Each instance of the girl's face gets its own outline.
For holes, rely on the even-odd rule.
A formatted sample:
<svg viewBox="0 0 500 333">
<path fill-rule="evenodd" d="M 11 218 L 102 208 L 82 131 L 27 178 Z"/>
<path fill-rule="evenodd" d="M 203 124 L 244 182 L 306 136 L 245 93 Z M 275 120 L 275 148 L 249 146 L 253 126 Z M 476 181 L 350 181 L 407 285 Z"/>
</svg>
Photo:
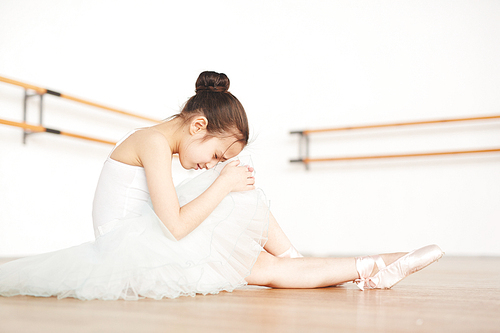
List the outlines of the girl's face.
<svg viewBox="0 0 500 333">
<path fill-rule="evenodd" d="M 183 148 L 179 150 L 179 160 L 184 169 L 209 169 L 214 167 L 219 162 L 223 162 L 226 160 L 234 157 L 240 153 L 244 147 L 242 143 L 236 141 L 235 137 L 210 137 L 209 139 L 203 140 L 199 138 L 191 140 L 191 142 L 187 143 Z"/>
</svg>

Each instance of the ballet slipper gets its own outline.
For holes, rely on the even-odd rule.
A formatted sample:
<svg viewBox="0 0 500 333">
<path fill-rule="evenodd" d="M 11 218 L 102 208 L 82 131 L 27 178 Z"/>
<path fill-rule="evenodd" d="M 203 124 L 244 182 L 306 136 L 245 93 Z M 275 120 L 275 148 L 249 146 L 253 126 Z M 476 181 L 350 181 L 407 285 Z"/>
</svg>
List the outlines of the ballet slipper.
<svg viewBox="0 0 500 333">
<path fill-rule="evenodd" d="M 389 289 L 406 277 L 428 266 L 442 257 L 445 253 L 436 245 L 429 245 L 413 251 L 403 256 L 387 266 L 385 264 L 382 258 L 378 255 L 369 256 L 356 258 L 356 267 L 360 277 L 354 281 L 361 290 L 365 288 L 374 289 Z M 370 276 L 376 262 L 379 272 L 372 277 Z"/>
<path fill-rule="evenodd" d="M 304 256 L 298 252 L 292 245 L 288 250 L 281 254 L 276 256 L 276 257 L 283 258 L 300 258 Z"/>
</svg>

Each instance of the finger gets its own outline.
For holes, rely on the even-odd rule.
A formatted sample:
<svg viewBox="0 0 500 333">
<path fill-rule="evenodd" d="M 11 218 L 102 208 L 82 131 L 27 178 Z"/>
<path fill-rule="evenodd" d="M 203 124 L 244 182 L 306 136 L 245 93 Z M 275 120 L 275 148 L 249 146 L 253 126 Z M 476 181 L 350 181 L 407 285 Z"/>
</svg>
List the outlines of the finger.
<svg viewBox="0 0 500 333">
<path fill-rule="evenodd" d="M 236 161 L 232 161 L 225 165 L 227 166 L 224 167 L 234 167 L 239 166 L 237 165 L 241 162 L 238 160 L 234 160 Z"/>
</svg>

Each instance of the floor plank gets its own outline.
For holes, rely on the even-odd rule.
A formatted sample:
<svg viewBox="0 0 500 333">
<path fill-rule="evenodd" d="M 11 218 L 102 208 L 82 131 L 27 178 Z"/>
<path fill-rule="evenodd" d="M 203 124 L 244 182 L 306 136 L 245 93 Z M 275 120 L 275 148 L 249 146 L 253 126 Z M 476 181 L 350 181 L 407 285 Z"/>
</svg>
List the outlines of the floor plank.
<svg viewBox="0 0 500 333">
<path fill-rule="evenodd" d="M 186 297 L 172 300 L 106 301 L 81 301 L 73 299 L 39 298 L 26 296 L 0 297 L 0 332 L 152 332 L 330 332 L 334 331 L 356 332 L 498 332 L 500 327 L 500 286 L 500 257 L 454 257 L 446 256 L 438 262 L 404 280 L 390 290 L 369 290 L 362 293 L 352 284 L 320 289 L 273 289 L 250 287 L 217 295 Z"/>
</svg>

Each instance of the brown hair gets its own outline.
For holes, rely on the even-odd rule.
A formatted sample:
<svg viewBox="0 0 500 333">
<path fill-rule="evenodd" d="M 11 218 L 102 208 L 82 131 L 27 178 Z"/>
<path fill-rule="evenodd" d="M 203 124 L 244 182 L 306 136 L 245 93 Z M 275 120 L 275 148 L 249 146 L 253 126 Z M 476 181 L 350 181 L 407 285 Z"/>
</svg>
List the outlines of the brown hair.
<svg viewBox="0 0 500 333">
<path fill-rule="evenodd" d="M 185 104 L 181 112 L 173 117 L 180 117 L 187 121 L 193 117 L 198 115 L 202 115 L 208 119 L 207 132 L 210 134 L 222 134 L 226 132 L 236 132 L 235 137 L 245 145 L 249 142 L 249 127 L 246 113 L 242 105 L 237 98 L 228 91 L 230 83 L 229 78 L 224 74 L 211 71 L 205 71 L 200 74 L 196 82 L 196 94 L 189 99 Z"/>
</svg>

